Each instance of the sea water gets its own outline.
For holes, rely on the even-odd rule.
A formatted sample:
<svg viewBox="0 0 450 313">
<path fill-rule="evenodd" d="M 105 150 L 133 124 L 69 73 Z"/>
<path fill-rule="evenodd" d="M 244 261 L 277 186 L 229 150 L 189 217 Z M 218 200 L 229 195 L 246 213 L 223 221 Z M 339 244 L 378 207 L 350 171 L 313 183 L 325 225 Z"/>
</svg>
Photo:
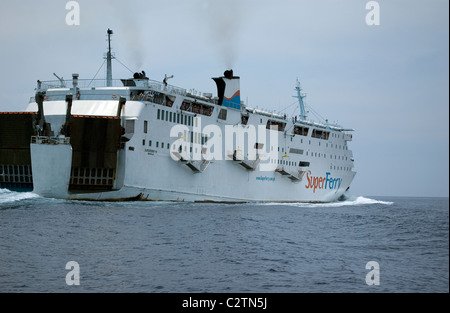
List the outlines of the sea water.
<svg viewBox="0 0 450 313">
<path fill-rule="evenodd" d="M 307 204 L 279 203 L 213 204 L 157 202 L 90 202 L 68 201 L 42 198 L 32 193 L 18 193 L 0 189 L 0 292 L 140 292 L 157 293 L 267 293 L 340 292 L 449 292 L 449 198 L 395 198 L 354 196 L 344 201 L 326 204 Z"/>
</svg>

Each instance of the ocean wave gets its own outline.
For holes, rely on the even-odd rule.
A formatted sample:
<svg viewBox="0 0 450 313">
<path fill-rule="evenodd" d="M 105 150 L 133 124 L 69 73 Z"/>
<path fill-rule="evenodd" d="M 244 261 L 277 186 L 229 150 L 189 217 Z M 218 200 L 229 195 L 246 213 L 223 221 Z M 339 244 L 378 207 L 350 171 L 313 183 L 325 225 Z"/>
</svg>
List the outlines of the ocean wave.
<svg viewBox="0 0 450 313">
<path fill-rule="evenodd" d="M 333 207 L 356 206 L 369 205 L 378 204 L 390 206 L 395 202 L 393 202 L 376 200 L 362 196 L 350 196 L 345 199 L 346 200 L 326 203 L 284 203 L 280 202 L 272 203 L 264 203 L 270 205 L 283 205 L 301 207 L 311 208 L 318 207 Z"/>
<path fill-rule="evenodd" d="M 329 204 L 341 206 L 351 206 L 377 204 L 387 205 L 391 205 L 394 203 L 389 201 L 374 200 L 376 199 L 367 198 L 363 196 L 358 196 L 356 197 L 352 196 L 342 201 L 334 202 Z"/>
<path fill-rule="evenodd" d="M 39 197 L 38 195 L 31 192 L 16 192 L 5 189 L 0 189 L 0 204 L 12 202 L 29 199 L 37 198 Z"/>
</svg>

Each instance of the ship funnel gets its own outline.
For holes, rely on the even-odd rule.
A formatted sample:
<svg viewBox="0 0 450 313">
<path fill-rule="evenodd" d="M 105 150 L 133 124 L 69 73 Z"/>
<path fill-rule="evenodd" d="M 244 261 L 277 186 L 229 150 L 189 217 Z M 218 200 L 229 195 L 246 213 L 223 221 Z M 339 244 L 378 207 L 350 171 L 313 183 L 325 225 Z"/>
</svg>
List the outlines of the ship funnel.
<svg viewBox="0 0 450 313">
<path fill-rule="evenodd" d="M 240 77 L 234 76 L 233 74 L 233 70 L 228 70 L 224 72 L 224 77 L 214 78 L 212 79 L 216 82 L 218 93 L 219 102 L 218 104 L 223 106 L 232 108 L 240 110 L 241 109 L 240 92 Z"/>
</svg>

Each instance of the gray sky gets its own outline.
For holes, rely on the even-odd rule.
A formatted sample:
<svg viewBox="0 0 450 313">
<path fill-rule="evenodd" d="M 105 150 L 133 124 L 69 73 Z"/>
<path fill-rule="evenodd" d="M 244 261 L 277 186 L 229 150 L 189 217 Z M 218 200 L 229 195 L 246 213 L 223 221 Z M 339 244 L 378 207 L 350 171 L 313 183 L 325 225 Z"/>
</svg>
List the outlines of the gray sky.
<svg viewBox="0 0 450 313">
<path fill-rule="evenodd" d="M 296 77 L 300 79 L 307 95 L 306 104 L 322 117 L 346 127 L 356 129 L 350 147 L 354 153 L 357 175 L 351 187 L 352 194 L 367 196 L 449 196 L 449 2 L 445 0 L 380 0 L 380 26 L 367 26 L 366 0 L 276 0 L 213 0 L 94 0 L 80 0 L 80 26 L 66 25 L 66 0 L 14 1 L 0 0 L 0 90 L 1 94 L 0 111 L 24 110 L 38 80 L 54 80 L 53 72 L 67 79 L 75 72 L 82 78 L 91 79 L 103 63 L 103 55 L 106 51 L 106 29 L 114 29 L 113 47 L 116 57 L 134 72 L 144 70 L 151 79 L 162 80 L 165 74 L 176 76 L 169 83 L 188 89 L 217 93 L 211 77 L 222 75 L 225 69 L 232 67 L 241 80 L 241 99 L 247 101 L 249 106 L 289 114 L 300 114 L 294 98 Z M 115 61 L 112 74 L 116 78 L 131 77 L 132 73 Z M 104 66 L 96 78 L 105 78 Z M 310 119 L 320 120 L 310 112 Z"/>
</svg>

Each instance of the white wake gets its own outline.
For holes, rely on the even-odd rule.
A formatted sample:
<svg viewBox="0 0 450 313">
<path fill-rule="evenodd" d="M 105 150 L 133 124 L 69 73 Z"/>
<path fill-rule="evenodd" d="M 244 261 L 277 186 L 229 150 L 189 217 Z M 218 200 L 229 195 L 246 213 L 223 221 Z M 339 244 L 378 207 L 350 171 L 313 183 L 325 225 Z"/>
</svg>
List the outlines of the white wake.
<svg viewBox="0 0 450 313">
<path fill-rule="evenodd" d="M 29 199 L 36 198 L 40 197 L 38 195 L 31 192 L 16 192 L 5 189 L 0 189 L 0 204 L 4 203 L 20 201 L 20 200 L 24 200 Z"/>
<path fill-rule="evenodd" d="M 337 207 L 352 206 L 371 205 L 376 204 L 387 205 L 391 205 L 395 202 L 377 200 L 360 196 L 354 197 L 356 196 L 350 196 L 349 198 L 343 201 L 339 201 L 326 203 L 281 203 L 277 202 L 271 203 L 264 203 L 270 205 L 286 205 L 291 206 L 311 208 L 318 207 Z"/>
<path fill-rule="evenodd" d="M 331 203 L 323 204 L 325 206 L 339 206 L 337 207 L 344 206 L 352 206 L 367 205 L 378 204 L 387 205 L 391 205 L 395 202 L 384 201 L 368 198 L 361 196 L 357 196 L 359 197 L 350 197 L 350 198 L 343 201 L 339 201 Z"/>
</svg>

